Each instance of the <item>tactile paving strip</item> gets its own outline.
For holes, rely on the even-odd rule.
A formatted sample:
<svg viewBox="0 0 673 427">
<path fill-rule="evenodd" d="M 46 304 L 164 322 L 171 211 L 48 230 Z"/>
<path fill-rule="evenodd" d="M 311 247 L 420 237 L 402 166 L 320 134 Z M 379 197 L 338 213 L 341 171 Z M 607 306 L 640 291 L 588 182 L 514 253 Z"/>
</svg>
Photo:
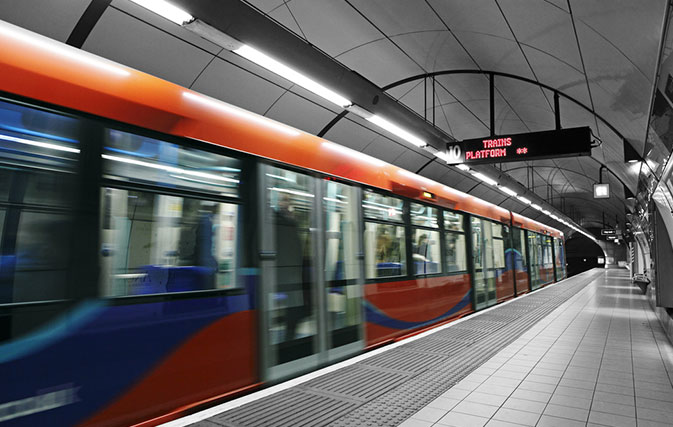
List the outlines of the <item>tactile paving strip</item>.
<svg viewBox="0 0 673 427">
<path fill-rule="evenodd" d="M 493 310 L 426 337 L 364 360 L 356 364 L 325 375 L 295 387 L 210 418 L 199 424 L 203 426 L 253 427 L 262 426 L 328 426 L 333 427 L 396 426 L 464 378 L 550 313 L 569 298 L 587 285 L 600 273 L 596 272 L 579 275 L 560 284 Z"/>
</svg>

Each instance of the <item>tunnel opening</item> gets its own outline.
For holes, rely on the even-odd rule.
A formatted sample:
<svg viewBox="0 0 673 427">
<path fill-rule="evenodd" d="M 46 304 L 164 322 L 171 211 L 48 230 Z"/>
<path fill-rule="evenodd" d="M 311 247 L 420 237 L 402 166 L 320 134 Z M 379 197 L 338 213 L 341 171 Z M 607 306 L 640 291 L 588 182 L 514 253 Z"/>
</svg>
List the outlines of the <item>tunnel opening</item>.
<svg viewBox="0 0 673 427">
<path fill-rule="evenodd" d="M 575 233 L 571 238 L 566 241 L 566 251 L 567 273 L 569 277 L 597 267 L 603 267 L 605 264 L 605 257 L 603 249 L 596 243 L 590 239 L 579 233 Z"/>
</svg>

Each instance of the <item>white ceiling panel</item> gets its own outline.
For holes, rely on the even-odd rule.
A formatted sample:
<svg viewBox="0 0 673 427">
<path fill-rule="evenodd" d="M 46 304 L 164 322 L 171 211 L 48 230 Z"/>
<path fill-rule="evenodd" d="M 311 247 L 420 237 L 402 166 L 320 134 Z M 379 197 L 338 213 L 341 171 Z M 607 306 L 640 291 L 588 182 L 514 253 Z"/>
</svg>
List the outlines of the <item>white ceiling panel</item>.
<svg viewBox="0 0 673 427">
<path fill-rule="evenodd" d="M 385 161 L 392 164 L 401 154 L 407 150 L 407 148 L 385 137 L 372 132 L 374 136 L 363 149 L 363 152 L 374 157 Z"/>
<path fill-rule="evenodd" d="M 472 0 L 465 2 L 460 2 L 440 0 L 429 0 L 428 2 L 440 16 L 447 26 L 453 31 L 461 32 L 462 35 L 457 38 L 462 41 L 462 36 L 468 36 L 470 33 L 490 35 L 497 37 L 512 38 L 512 35 L 505 21 L 496 4 L 495 0 Z"/>
<path fill-rule="evenodd" d="M 289 125 L 315 135 L 334 117 L 334 113 L 324 108 L 317 106 L 313 103 L 291 92 L 286 92 L 267 112 L 266 116 L 278 121 Z"/>
<path fill-rule="evenodd" d="M 204 71 L 195 82 L 192 89 L 256 113 L 263 115 L 284 93 L 285 89 L 256 76 L 248 71 L 244 70 L 217 57 Z"/>
<path fill-rule="evenodd" d="M 5 0 L 0 3 L 0 19 L 13 24 L 30 30 L 62 42 L 66 41 L 89 4 L 90 0 Z"/>
<path fill-rule="evenodd" d="M 350 3 L 370 20 L 372 21 L 375 26 L 388 36 L 392 36 L 409 33 L 438 30 L 445 30 L 446 28 L 441 21 L 424 0 L 351 0 Z"/>
<path fill-rule="evenodd" d="M 246 2 L 252 5 L 264 13 L 268 13 L 274 10 L 279 7 L 284 6 L 285 0 L 246 0 Z"/>
<path fill-rule="evenodd" d="M 576 69 L 567 64 L 549 55 L 545 52 L 525 46 L 522 46 L 527 59 L 535 71 L 537 79 L 540 83 L 547 85 L 566 95 L 574 98 L 578 101 L 590 107 L 591 103 L 585 76 L 582 69 Z"/>
<path fill-rule="evenodd" d="M 422 170 L 421 175 L 440 183 L 447 184 L 449 183 L 449 181 L 443 182 L 442 178 L 447 176 L 449 172 L 449 167 L 440 160 L 436 160 L 429 164 Z"/>
<path fill-rule="evenodd" d="M 371 25 L 346 2 L 327 0 L 294 0 L 286 3 L 292 13 L 292 18 L 301 29 L 299 35 L 305 38 L 311 43 L 331 56 L 337 56 L 364 44 L 380 39 L 384 36 Z M 282 10 L 285 6 L 276 9 Z M 276 16 L 273 12 L 270 16 Z"/>
<path fill-rule="evenodd" d="M 481 69 L 491 71 L 495 71 L 513 74 L 523 77 L 530 78 L 535 78 L 519 46 L 516 42 L 509 39 L 482 34 L 460 32 L 456 31 L 456 35 L 471 54 Z"/>
<path fill-rule="evenodd" d="M 422 73 L 424 71 L 410 59 L 387 39 L 382 39 L 361 46 L 339 55 L 336 58 L 346 66 L 356 71 L 380 87 L 400 80 L 404 78 Z"/>
<path fill-rule="evenodd" d="M 401 155 L 397 157 L 393 163 L 398 166 L 411 172 L 415 172 L 428 162 L 431 159 L 414 151 L 405 150 Z"/>
<path fill-rule="evenodd" d="M 628 58 L 650 81 L 654 75 L 658 53 L 659 43 L 662 33 L 661 27 L 668 2 L 664 0 L 633 1 L 629 0 L 612 0 L 608 1 L 572 1 L 572 11 L 577 20 L 589 27 L 601 38 L 612 45 L 614 54 Z"/>
<path fill-rule="evenodd" d="M 431 30 L 421 32 L 407 33 L 392 37 L 393 41 L 427 72 L 462 69 L 476 69 L 476 64 L 451 33 L 445 30 Z"/>
<path fill-rule="evenodd" d="M 514 34 L 519 42 L 545 52 L 549 55 L 576 68 L 581 69 L 581 60 L 569 14 L 546 2 L 532 2 L 528 0 L 498 0 L 508 22 L 512 27 Z"/>
<path fill-rule="evenodd" d="M 84 44 L 83 49 L 126 65 L 186 87 L 190 87 L 199 74 L 213 57 L 212 55 L 149 25 L 114 8 L 108 8 L 99 21 Z"/>
<path fill-rule="evenodd" d="M 348 119 L 338 121 L 324 136 L 326 139 L 353 149 L 357 151 L 361 151 L 379 136 L 375 133 L 355 122 Z M 398 146 L 397 151 L 395 155 L 399 155 L 405 148 Z"/>
</svg>

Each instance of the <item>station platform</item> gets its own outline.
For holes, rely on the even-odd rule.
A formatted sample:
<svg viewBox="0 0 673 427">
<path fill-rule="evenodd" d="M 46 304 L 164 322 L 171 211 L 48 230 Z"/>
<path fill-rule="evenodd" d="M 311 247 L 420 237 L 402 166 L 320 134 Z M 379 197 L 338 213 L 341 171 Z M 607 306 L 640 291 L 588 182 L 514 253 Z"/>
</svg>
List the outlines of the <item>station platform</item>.
<svg viewBox="0 0 673 427">
<path fill-rule="evenodd" d="M 398 426 L 409 427 L 456 426 L 673 426 L 673 349 L 644 295 L 630 280 L 626 270 L 595 269 L 414 337 L 296 379 L 166 424 L 172 426 L 195 425 L 205 427 L 228 426 Z"/>
</svg>

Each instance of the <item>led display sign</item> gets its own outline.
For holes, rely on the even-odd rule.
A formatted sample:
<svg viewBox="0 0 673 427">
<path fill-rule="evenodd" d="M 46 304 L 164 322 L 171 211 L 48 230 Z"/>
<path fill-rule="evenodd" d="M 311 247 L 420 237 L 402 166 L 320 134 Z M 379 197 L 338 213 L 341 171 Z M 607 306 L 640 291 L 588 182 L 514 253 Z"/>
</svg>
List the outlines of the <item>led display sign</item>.
<svg viewBox="0 0 673 427">
<path fill-rule="evenodd" d="M 458 142 L 447 143 L 447 164 L 476 164 L 520 161 L 575 156 L 591 156 L 591 132 L 589 126 L 557 130 L 507 135 L 465 140 Z"/>
</svg>

